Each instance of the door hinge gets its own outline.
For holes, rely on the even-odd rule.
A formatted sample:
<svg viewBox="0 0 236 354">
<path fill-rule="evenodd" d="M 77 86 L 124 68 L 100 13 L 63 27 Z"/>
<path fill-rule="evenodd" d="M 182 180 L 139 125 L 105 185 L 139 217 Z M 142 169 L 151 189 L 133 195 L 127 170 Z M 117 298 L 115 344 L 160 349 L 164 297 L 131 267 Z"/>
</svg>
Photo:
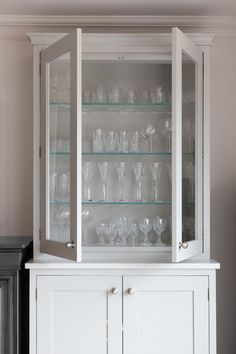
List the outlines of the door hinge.
<svg viewBox="0 0 236 354">
<path fill-rule="evenodd" d="M 41 230 L 41 229 L 39 229 L 39 240 L 41 240 L 41 235 L 42 237 Z"/>
<path fill-rule="evenodd" d="M 41 160 L 41 150 L 42 150 L 40 145 L 39 148 L 39 157 Z"/>
<path fill-rule="evenodd" d="M 37 288 L 35 288 L 35 299 L 37 302 Z"/>
<path fill-rule="evenodd" d="M 208 287 L 208 303 L 210 300 L 210 289 Z"/>
</svg>

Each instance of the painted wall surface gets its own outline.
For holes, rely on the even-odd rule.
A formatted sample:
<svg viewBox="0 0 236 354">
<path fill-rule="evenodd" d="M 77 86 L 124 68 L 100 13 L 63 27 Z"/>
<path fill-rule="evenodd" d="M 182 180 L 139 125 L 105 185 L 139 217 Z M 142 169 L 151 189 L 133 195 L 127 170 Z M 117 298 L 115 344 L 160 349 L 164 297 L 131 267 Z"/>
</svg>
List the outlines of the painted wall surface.
<svg viewBox="0 0 236 354">
<path fill-rule="evenodd" d="M 236 123 L 236 36 L 228 38 L 217 38 L 212 46 L 211 107 L 212 111 L 211 122 L 211 256 L 221 263 L 222 269 L 217 273 L 218 329 L 218 354 L 234 354 L 236 346 L 235 326 L 236 320 L 236 310 L 235 301 L 236 297 L 235 264 L 236 236 L 235 237 L 236 221 L 235 205 L 236 201 Z M 32 90 L 32 46 L 25 36 L 25 32 L 41 32 L 41 28 L 24 28 L 12 28 L 10 35 L 3 36 L 3 29 L 0 34 L 0 191 L 0 235 L 32 235 L 33 222 L 32 217 L 32 203 L 33 199 L 32 188 L 33 165 L 32 156 L 33 131 Z M 68 32 L 69 28 L 52 28 L 56 32 Z M 48 31 L 44 27 L 42 31 Z M 99 31 L 105 31 L 101 27 Z"/>
</svg>

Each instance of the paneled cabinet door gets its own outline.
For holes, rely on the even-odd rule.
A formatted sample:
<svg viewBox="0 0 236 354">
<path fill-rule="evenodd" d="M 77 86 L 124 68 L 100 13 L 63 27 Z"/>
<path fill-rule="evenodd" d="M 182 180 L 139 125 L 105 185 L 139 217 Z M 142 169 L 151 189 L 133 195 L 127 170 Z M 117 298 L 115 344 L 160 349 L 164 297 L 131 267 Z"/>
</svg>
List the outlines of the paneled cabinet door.
<svg viewBox="0 0 236 354">
<path fill-rule="evenodd" d="M 209 354 L 208 331 L 208 278 L 203 276 L 196 277 L 184 276 L 126 276 L 124 279 L 124 306 L 123 310 L 124 322 L 124 354 Z"/>
<path fill-rule="evenodd" d="M 122 354 L 122 277 L 116 276 L 41 276 L 37 278 L 37 354 Z"/>
</svg>

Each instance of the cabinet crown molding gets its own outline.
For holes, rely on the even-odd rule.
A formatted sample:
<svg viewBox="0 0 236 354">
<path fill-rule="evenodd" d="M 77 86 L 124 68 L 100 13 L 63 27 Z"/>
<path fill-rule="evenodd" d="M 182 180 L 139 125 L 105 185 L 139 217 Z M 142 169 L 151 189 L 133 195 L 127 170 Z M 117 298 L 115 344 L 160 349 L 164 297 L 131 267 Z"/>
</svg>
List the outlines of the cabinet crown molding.
<svg viewBox="0 0 236 354">
<path fill-rule="evenodd" d="M 106 26 L 110 27 L 123 26 L 132 27 L 136 26 L 151 27 L 179 26 L 184 27 L 202 27 L 206 28 L 213 27 L 236 27 L 236 16 L 106 16 L 85 16 L 70 15 L 66 16 L 56 15 L 49 15 L 45 16 L 41 15 L 0 15 L 0 26 L 42 26 L 68 26 L 77 27 L 82 26 L 95 27 Z"/>
<path fill-rule="evenodd" d="M 118 46 L 120 43 L 123 46 L 158 46 L 167 47 L 171 46 L 172 41 L 172 37 L 171 33 L 147 33 L 143 34 L 137 33 L 132 34 L 128 33 L 115 34 L 113 33 L 83 33 L 83 41 L 86 46 Z M 31 41 L 32 45 L 50 45 L 63 37 L 68 33 L 29 33 L 27 34 Z M 188 35 L 196 44 L 204 46 L 205 45 L 212 45 L 213 41 L 216 35 L 212 33 L 188 33 Z"/>
</svg>

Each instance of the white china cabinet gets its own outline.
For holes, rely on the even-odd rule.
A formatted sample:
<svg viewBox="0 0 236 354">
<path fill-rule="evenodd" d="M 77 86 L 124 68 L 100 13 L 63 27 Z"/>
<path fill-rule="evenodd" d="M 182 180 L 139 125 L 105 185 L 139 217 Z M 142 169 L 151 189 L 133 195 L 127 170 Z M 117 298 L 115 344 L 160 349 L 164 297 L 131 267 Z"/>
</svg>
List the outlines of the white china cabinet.
<svg viewBox="0 0 236 354">
<path fill-rule="evenodd" d="M 209 73 L 211 35 L 185 35 L 175 27 L 169 34 L 82 34 L 79 28 L 68 34 L 30 34 L 34 50 L 34 260 L 27 265 L 31 275 L 31 339 L 30 346 L 31 354 L 63 354 L 67 353 L 98 354 L 216 354 L 215 317 L 215 271 L 220 265 L 210 260 L 209 197 Z"/>
</svg>

